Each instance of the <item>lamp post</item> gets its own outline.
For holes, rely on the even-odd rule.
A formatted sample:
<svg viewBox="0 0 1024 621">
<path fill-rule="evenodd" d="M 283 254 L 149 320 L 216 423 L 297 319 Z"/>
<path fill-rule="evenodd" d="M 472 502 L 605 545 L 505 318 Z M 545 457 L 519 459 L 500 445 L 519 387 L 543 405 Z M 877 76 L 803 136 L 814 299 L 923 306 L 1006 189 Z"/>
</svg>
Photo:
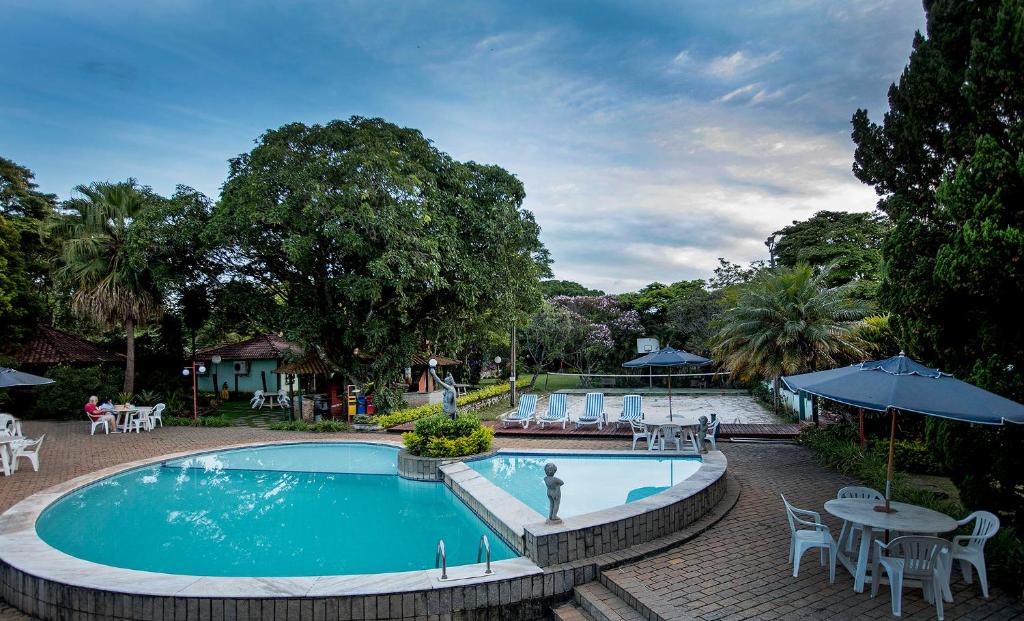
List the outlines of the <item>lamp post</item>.
<svg viewBox="0 0 1024 621">
<path fill-rule="evenodd" d="M 193 360 L 190 368 L 188 367 L 182 369 L 182 375 L 186 377 L 190 375 L 192 376 L 193 389 L 193 413 L 194 419 L 198 419 L 197 396 L 197 372 L 201 374 L 206 372 L 206 368 L 204 365 Z"/>
</svg>

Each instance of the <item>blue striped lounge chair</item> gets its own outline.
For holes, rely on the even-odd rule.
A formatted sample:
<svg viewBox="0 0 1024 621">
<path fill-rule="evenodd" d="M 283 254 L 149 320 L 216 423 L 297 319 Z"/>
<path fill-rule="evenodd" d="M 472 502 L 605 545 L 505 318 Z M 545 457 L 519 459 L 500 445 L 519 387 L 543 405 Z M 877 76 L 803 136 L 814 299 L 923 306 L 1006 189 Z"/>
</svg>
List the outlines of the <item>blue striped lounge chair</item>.
<svg viewBox="0 0 1024 621">
<path fill-rule="evenodd" d="M 625 395 L 623 399 L 623 409 L 615 427 L 618 428 L 623 425 L 628 425 L 635 421 L 642 421 L 644 417 L 642 406 L 642 396 L 637 394 Z"/>
<path fill-rule="evenodd" d="M 561 423 L 564 430 L 568 421 L 567 406 L 567 395 L 562 393 L 555 393 L 550 395 L 546 412 L 538 416 L 537 423 L 539 428 L 543 428 L 547 424 L 556 424 Z"/>
<path fill-rule="evenodd" d="M 503 427 L 507 427 L 511 424 L 521 424 L 524 429 L 528 428 L 529 423 L 534 419 L 538 397 L 534 394 L 527 394 L 520 397 L 518 409 L 503 416 L 501 420 Z"/>
<path fill-rule="evenodd" d="M 583 412 L 576 421 L 576 429 L 589 425 L 597 425 L 599 431 L 601 430 L 606 421 L 604 409 L 604 393 L 587 393 Z"/>
</svg>

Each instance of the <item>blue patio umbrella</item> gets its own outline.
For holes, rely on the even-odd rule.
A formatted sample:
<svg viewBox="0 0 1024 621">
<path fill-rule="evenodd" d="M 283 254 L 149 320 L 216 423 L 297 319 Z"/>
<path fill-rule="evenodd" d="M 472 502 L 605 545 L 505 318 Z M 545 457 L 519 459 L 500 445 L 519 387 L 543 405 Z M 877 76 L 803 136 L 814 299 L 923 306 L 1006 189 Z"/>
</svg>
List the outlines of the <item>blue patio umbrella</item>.
<svg viewBox="0 0 1024 621">
<path fill-rule="evenodd" d="M 654 367 L 669 367 L 668 382 L 668 389 L 670 421 L 673 419 L 671 385 L 671 368 L 674 367 L 691 365 L 702 366 L 712 363 L 710 359 L 685 351 L 667 346 L 659 350 L 630 361 L 624 363 L 622 367 L 631 368 Z"/>
<path fill-rule="evenodd" d="M 1005 398 L 918 363 L 901 352 L 898 356 L 879 361 L 865 362 L 846 367 L 791 376 L 781 378 L 790 390 L 799 393 L 800 391 L 859 408 L 891 413 L 890 447 L 884 511 L 890 511 L 890 496 L 894 465 L 895 420 L 897 411 L 910 412 L 965 422 L 999 426 L 1008 421 L 1024 425 L 1024 405 Z"/>
<path fill-rule="evenodd" d="M 0 388 L 4 388 L 22 386 L 27 386 L 42 385 L 54 383 L 54 380 L 4 367 L 0 367 Z"/>
</svg>

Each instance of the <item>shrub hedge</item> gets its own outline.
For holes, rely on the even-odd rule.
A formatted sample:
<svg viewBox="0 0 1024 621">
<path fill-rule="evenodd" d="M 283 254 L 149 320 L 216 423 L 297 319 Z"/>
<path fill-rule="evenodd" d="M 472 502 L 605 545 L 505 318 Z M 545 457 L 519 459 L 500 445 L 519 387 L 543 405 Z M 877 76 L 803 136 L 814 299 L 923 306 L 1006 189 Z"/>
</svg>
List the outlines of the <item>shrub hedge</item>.
<svg viewBox="0 0 1024 621">
<path fill-rule="evenodd" d="M 414 455 L 432 457 L 460 457 L 485 452 L 490 449 L 494 433 L 492 429 L 483 426 L 475 415 L 466 413 L 454 420 L 444 415 L 434 415 L 420 419 L 416 423 L 414 432 L 403 433 L 403 440 L 408 451 Z"/>
<path fill-rule="evenodd" d="M 274 422 L 269 425 L 269 429 L 276 431 L 294 431 L 320 433 L 333 433 L 350 431 L 350 426 L 344 422 L 331 420 L 324 420 L 317 422 L 309 422 L 302 420 L 295 420 L 293 421 L 282 421 Z"/>
<path fill-rule="evenodd" d="M 385 428 L 390 428 L 398 425 L 441 413 L 442 409 L 441 404 L 431 404 L 416 407 L 403 409 L 387 414 L 376 417 L 376 423 Z M 509 392 L 509 384 L 502 384 L 487 387 L 456 398 L 458 406 L 467 405 L 504 394 Z M 522 388 L 529 385 L 529 378 L 517 380 L 517 387 Z"/>
<path fill-rule="evenodd" d="M 162 419 L 164 426 L 183 426 L 206 427 L 231 427 L 233 424 L 233 420 L 225 416 L 201 416 L 197 418 L 165 415 Z"/>
</svg>

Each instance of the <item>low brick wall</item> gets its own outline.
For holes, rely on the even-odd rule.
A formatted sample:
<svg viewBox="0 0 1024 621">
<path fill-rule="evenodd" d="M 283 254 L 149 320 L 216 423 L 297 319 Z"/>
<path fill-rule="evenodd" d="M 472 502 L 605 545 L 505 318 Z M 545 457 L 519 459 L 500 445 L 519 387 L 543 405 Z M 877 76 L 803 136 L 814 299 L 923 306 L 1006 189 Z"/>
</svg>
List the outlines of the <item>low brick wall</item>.
<svg viewBox="0 0 1024 621">
<path fill-rule="evenodd" d="M 490 526 L 540 567 L 574 562 L 618 551 L 668 535 L 685 528 L 709 512 L 725 495 L 727 461 L 721 452 L 712 451 L 703 457 L 701 468 L 690 477 L 665 491 L 641 500 L 580 516 L 565 518 L 562 524 L 547 524 L 541 515 L 499 488 L 463 463 L 448 464 L 442 467 L 445 483 Z M 549 452 L 553 455 L 593 452 L 564 450 Z M 621 452 L 625 455 L 636 454 L 631 452 Z"/>
<path fill-rule="evenodd" d="M 488 453 L 472 456 L 453 458 L 434 458 L 413 455 L 403 448 L 398 455 L 398 475 L 404 478 L 421 481 L 444 481 L 444 476 L 440 467 L 448 464 L 457 463 L 464 459 L 474 459 L 488 456 L 493 453 Z"/>
</svg>

